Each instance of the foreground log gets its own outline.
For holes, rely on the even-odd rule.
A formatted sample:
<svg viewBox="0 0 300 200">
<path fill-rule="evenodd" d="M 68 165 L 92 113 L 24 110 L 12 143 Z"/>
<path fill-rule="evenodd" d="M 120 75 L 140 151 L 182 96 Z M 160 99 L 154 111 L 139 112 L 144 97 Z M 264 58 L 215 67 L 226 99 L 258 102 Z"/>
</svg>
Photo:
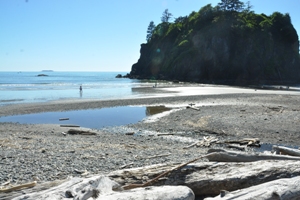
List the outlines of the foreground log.
<svg viewBox="0 0 300 200">
<path fill-rule="evenodd" d="M 300 162 L 300 157 L 288 156 L 285 155 L 259 154 L 240 153 L 240 152 L 218 150 L 210 149 L 208 154 L 205 156 L 209 161 L 226 162 L 252 162 L 262 160 L 299 160 Z"/>
<path fill-rule="evenodd" d="M 33 187 L 35 186 L 37 182 L 35 181 L 32 182 L 19 185 L 17 185 L 9 187 L 4 188 L 0 188 L 0 193 L 10 192 L 13 191 L 22 189 L 26 188 Z"/>
<path fill-rule="evenodd" d="M 300 176 L 296 176 L 298 177 L 290 178 L 280 179 L 273 181 L 254 186 L 240 190 L 235 191 L 231 192 L 225 192 L 221 195 L 214 198 L 205 198 L 205 200 L 222 200 L 237 199 L 235 200 L 242 199 L 259 199 L 272 200 L 270 199 L 277 200 L 296 200 L 300 199 L 300 187 L 299 189 L 300 181 Z"/>
<path fill-rule="evenodd" d="M 268 160 L 266 161 L 248 162 L 242 163 L 232 162 L 234 163 L 226 162 L 208 162 L 192 163 L 179 169 L 169 172 L 168 176 L 163 178 L 162 177 L 158 179 L 152 184 L 156 186 L 167 185 L 185 185 L 192 189 L 195 195 L 206 195 L 215 196 L 219 194 L 221 190 L 225 190 L 232 191 L 260 184 L 281 178 L 288 178 L 296 176 L 300 176 L 300 161 L 286 160 Z M 148 180 L 152 180 L 163 173 L 174 168 L 175 164 L 167 164 L 163 165 L 155 165 L 144 167 L 119 170 L 109 174 L 110 178 L 122 185 L 141 184 L 149 182 Z"/>
<path fill-rule="evenodd" d="M 272 149 L 273 147 L 273 151 L 274 150 L 279 154 L 285 155 L 298 156 L 300 157 L 300 150 L 296 149 L 294 149 L 286 147 L 273 145 Z"/>
<path fill-rule="evenodd" d="M 185 186 L 172 186 L 156 187 L 140 188 L 128 191 L 122 191 L 117 183 L 111 180 L 105 176 L 95 176 L 88 178 L 84 179 L 80 178 L 73 178 L 66 182 L 58 186 L 42 191 L 34 193 L 23 195 L 19 197 L 14 198 L 14 200 L 26 200 L 30 199 L 39 200 L 47 200 L 60 199 L 65 200 L 69 199 L 82 200 L 92 199 L 103 200 L 116 200 L 114 199 L 125 200 L 129 199 L 142 200 L 147 199 L 158 200 L 162 199 L 171 200 L 175 199 L 182 200 L 194 200 L 195 197 L 191 189 Z"/>
</svg>

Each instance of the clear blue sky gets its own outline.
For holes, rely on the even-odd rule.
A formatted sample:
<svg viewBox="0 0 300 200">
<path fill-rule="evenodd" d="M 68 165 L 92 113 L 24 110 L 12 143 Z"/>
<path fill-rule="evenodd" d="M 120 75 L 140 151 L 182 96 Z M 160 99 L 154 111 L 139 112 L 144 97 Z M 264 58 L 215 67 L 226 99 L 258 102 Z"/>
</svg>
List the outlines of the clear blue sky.
<svg viewBox="0 0 300 200">
<path fill-rule="evenodd" d="M 146 32 L 150 21 L 154 21 L 156 25 L 160 23 L 160 19 L 164 10 L 167 9 L 176 17 L 189 15 L 193 11 L 197 11 L 202 7 L 210 3 L 214 6 L 221 0 L 0 0 L 0 71 L 39 71 L 45 69 L 51 69 L 57 71 L 117 71 L 130 72 L 132 64 L 136 63 L 140 55 L 140 44 L 146 42 Z M 300 0 L 252 0 L 253 10 L 257 13 L 264 13 L 269 15 L 276 11 L 283 13 L 289 13 L 293 24 L 299 35 L 300 31 Z"/>
</svg>

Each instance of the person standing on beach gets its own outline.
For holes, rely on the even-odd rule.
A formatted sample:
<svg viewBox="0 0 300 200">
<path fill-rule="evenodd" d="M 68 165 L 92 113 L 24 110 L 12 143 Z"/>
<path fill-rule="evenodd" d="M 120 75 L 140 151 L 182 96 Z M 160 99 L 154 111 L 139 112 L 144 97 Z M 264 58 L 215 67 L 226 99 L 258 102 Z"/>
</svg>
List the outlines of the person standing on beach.
<svg viewBox="0 0 300 200">
<path fill-rule="evenodd" d="M 82 91 L 82 86 L 80 84 L 80 88 L 79 89 L 81 93 Z"/>
</svg>

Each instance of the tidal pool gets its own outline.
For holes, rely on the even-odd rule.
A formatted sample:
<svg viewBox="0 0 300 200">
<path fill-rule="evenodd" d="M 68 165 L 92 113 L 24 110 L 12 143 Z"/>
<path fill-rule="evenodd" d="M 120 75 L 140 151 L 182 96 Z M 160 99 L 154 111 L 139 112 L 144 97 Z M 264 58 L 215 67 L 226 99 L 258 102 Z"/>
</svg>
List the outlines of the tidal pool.
<svg viewBox="0 0 300 200">
<path fill-rule="evenodd" d="M 148 116 L 160 113 L 167 111 L 171 109 L 164 106 L 153 106 L 149 107 L 133 106 L 124 106 L 120 107 L 116 107 L 96 109 L 70 111 L 50 112 L 29 114 L 19 115 L 0 117 L 0 122 L 11 122 L 25 124 L 69 124 L 78 125 L 82 127 L 93 128 L 97 129 L 106 127 L 117 126 L 125 125 L 139 122 Z M 64 117 L 69 119 L 60 121 L 59 119 L 63 119 Z"/>
</svg>

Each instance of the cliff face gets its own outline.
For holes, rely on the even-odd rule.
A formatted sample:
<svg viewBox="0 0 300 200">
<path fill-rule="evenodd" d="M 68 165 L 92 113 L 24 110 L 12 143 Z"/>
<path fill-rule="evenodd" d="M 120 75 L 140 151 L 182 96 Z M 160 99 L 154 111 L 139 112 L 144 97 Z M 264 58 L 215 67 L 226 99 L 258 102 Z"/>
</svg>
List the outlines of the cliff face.
<svg viewBox="0 0 300 200">
<path fill-rule="evenodd" d="M 198 12 L 194 12 L 189 16 L 176 23 L 165 23 L 158 25 L 149 42 L 141 45 L 140 57 L 137 63 L 133 65 L 130 73 L 130 77 L 135 78 L 152 78 L 170 80 L 187 81 L 207 83 L 219 83 L 238 84 L 261 83 L 292 82 L 299 82 L 300 78 L 299 43 L 297 34 L 290 20 L 289 16 L 278 13 L 268 16 L 262 14 L 260 15 L 250 12 L 225 12 L 219 11 L 208 5 L 204 13 L 203 8 Z"/>
</svg>

